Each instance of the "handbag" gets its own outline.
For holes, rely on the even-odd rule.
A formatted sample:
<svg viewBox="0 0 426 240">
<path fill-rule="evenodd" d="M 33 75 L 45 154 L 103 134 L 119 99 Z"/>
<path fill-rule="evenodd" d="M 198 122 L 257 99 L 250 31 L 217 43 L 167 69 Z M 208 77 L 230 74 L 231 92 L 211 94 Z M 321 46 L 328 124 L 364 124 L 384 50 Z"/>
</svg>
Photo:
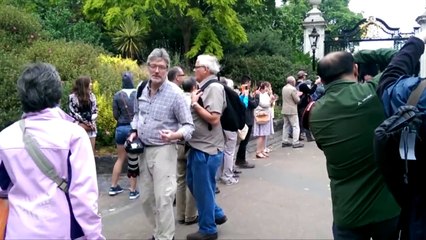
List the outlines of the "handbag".
<svg viewBox="0 0 426 240">
<path fill-rule="evenodd" d="M 241 129 L 238 129 L 238 136 L 240 140 L 245 140 L 246 136 L 247 138 L 248 129 L 249 129 L 247 125 L 245 124 L 243 128 L 244 129 L 239 130 Z"/>
<path fill-rule="evenodd" d="M 139 137 L 137 137 L 132 141 L 126 140 L 125 144 L 125 149 L 127 153 L 132 154 L 140 154 L 144 152 L 144 145 L 142 141 L 141 141 Z"/>
<path fill-rule="evenodd" d="M 266 124 L 270 122 L 270 114 L 266 111 L 260 111 L 255 114 L 255 122 L 260 125 Z"/>
<path fill-rule="evenodd" d="M 8 218 L 9 212 L 8 200 L 6 199 L 0 198 L 0 240 L 2 240 L 5 238 L 5 234 L 6 226 Z"/>
</svg>

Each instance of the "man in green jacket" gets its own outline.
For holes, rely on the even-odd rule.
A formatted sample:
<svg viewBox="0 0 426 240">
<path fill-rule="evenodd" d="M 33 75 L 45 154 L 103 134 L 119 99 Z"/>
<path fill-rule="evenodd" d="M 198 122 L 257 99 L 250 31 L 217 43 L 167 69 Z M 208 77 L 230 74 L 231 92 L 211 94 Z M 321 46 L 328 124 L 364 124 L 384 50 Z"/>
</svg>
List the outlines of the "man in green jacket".
<svg viewBox="0 0 426 240">
<path fill-rule="evenodd" d="M 327 161 L 327 169 L 330 180 L 333 210 L 333 231 L 334 239 L 398 239 L 398 221 L 400 209 L 384 182 L 383 178 L 375 164 L 373 149 L 373 140 L 374 130 L 385 118 L 381 103 L 376 94 L 376 89 L 378 82 L 378 75 L 371 81 L 361 84 L 357 83 L 358 73 L 358 67 L 352 55 L 346 52 L 335 52 L 327 55 L 318 63 L 318 73 L 325 85 L 326 93 L 316 104 L 312 111 L 310 118 L 310 127 L 318 146 L 325 154 Z M 372 61 L 389 62 L 393 54 L 389 51 L 383 50 L 382 54 L 368 54 L 358 57 L 357 61 L 368 63 Z"/>
</svg>

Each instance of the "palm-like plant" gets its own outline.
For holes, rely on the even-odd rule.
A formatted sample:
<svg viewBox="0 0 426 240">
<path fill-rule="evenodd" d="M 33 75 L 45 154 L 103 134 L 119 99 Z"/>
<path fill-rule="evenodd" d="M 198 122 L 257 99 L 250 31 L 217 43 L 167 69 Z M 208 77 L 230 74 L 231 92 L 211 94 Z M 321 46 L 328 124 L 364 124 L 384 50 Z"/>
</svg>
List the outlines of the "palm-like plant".
<svg viewBox="0 0 426 240">
<path fill-rule="evenodd" d="M 139 57 L 140 49 L 142 42 L 142 37 L 146 32 L 145 28 L 140 25 L 131 17 L 127 17 L 117 28 L 112 34 L 114 39 L 112 39 L 114 44 L 124 57 L 135 59 Z"/>
</svg>

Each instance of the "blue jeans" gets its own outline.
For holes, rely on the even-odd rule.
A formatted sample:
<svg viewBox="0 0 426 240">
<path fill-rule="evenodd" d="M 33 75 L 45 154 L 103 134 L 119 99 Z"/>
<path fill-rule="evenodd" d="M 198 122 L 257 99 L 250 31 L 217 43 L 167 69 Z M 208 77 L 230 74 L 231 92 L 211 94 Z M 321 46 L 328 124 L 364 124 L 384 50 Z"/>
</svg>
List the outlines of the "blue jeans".
<svg viewBox="0 0 426 240">
<path fill-rule="evenodd" d="M 189 152 L 187 163 L 187 184 L 196 201 L 199 215 L 199 232 L 205 234 L 212 234 L 217 233 L 217 228 L 215 223 L 215 219 L 224 217 L 224 211 L 215 203 L 215 189 L 216 185 L 215 176 L 217 171 L 223 160 L 223 153 L 219 151 L 216 155 L 211 155 L 193 148 Z"/>
</svg>

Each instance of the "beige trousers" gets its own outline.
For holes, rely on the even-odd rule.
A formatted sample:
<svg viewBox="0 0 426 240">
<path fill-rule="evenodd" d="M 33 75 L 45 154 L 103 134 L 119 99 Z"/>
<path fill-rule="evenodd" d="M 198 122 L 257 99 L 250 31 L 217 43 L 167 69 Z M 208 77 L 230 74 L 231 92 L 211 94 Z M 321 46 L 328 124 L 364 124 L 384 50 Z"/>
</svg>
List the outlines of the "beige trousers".
<svg viewBox="0 0 426 240">
<path fill-rule="evenodd" d="M 176 214 L 177 212 L 176 220 L 183 220 L 187 222 L 193 221 L 197 216 L 197 210 L 194 197 L 192 195 L 187 185 L 186 180 L 187 156 L 185 153 L 185 145 L 178 145 L 177 170 L 177 181 L 176 204 Z"/>
<path fill-rule="evenodd" d="M 141 197 L 143 210 L 150 223 L 154 226 L 154 235 L 155 239 L 173 239 L 175 232 L 175 221 L 173 207 L 173 203 L 176 190 L 176 173 L 177 145 L 174 144 L 155 147 L 146 147 L 140 158 L 140 180 L 139 185 L 141 189 Z"/>
<path fill-rule="evenodd" d="M 298 115 L 296 114 L 294 115 L 283 115 L 283 119 L 284 121 L 283 126 L 282 143 L 289 143 L 289 138 L 290 128 L 292 128 L 292 133 L 293 139 L 292 144 L 298 144 L 299 142 L 299 138 L 300 132 Z"/>
</svg>

